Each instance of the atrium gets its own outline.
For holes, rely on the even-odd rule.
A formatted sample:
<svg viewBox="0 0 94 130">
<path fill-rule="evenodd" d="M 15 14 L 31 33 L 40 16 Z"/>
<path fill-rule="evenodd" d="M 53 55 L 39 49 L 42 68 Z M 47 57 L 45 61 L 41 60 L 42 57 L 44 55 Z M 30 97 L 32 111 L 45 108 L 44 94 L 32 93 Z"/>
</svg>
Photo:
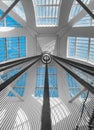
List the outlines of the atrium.
<svg viewBox="0 0 94 130">
<path fill-rule="evenodd" d="M 0 0 L 0 130 L 94 130 L 94 0 Z"/>
</svg>

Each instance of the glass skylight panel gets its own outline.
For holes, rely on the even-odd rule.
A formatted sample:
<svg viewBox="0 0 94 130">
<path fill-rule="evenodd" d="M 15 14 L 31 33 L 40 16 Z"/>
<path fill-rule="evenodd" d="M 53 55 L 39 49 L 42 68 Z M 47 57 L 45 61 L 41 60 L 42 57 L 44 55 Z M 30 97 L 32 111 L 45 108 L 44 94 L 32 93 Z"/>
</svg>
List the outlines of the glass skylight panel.
<svg viewBox="0 0 94 130">
<path fill-rule="evenodd" d="M 18 15 L 24 20 L 26 21 L 26 18 L 23 6 L 22 5 L 21 1 L 19 1 L 13 9 L 14 12 Z M 16 0 L 2 0 L 2 2 L 6 4 L 8 7 L 12 5 L 11 4 Z"/>
<path fill-rule="evenodd" d="M 81 6 L 76 0 L 74 0 L 70 13 L 69 17 L 69 21 L 73 18 L 79 13 L 80 13 L 83 8 Z M 81 0 L 84 4 L 88 5 L 90 2 L 90 0 Z"/>
<path fill-rule="evenodd" d="M 77 59 L 86 61 L 91 63 L 94 64 L 94 38 L 80 37 L 69 37 L 68 42 L 68 49 L 67 56 L 71 58 L 76 58 Z"/>
<path fill-rule="evenodd" d="M 61 0 L 33 0 L 34 6 L 36 17 L 36 26 L 41 26 L 39 27 L 43 26 L 41 27 L 45 26 L 43 27 L 47 26 L 45 27 L 54 26 L 58 26 L 59 20 L 59 16 L 60 6 Z"/>
</svg>

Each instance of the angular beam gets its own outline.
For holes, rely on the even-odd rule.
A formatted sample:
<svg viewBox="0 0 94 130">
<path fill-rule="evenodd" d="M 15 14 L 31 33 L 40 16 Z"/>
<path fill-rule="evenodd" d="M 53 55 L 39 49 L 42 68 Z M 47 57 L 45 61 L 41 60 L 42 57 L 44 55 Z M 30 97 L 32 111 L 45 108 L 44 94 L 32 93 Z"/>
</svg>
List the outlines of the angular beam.
<svg viewBox="0 0 94 130">
<path fill-rule="evenodd" d="M 27 66 L 16 74 L 5 81 L 4 83 L 0 84 L 0 91 L 1 91 L 5 88 L 16 79 L 20 76 L 32 66 L 41 59 L 39 58 L 32 63 Z"/>
<path fill-rule="evenodd" d="M 72 66 L 85 72 L 93 76 L 94 76 L 94 67 L 93 67 L 86 65 L 73 61 L 66 59 L 56 56 L 52 56 L 58 60 L 60 60 L 62 62 Z"/>
<path fill-rule="evenodd" d="M 37 58 L 38 57 L 33 57 L 35 58 L 29 58 L 24 60 L 20 62 L 15 63 L 9 66 L 5 67 L 1 69 L 0 70 L 1 73 L 3 71 L 11 68 L 22 64 L 33 60 Z"/>
<path fill-rule="evenodd" d="M 85 10 L 94 20 L 94 15 L 86 5 L 80 0 L 76 0 Z"/>
<path fill-rule="evenodd" d="M 49 93 L 49 89 L 48 76 L 48 66 L 46 62 L 45 71 L 45 79 L 44 90 L 43 103 L 42 113 L 41 124 L 41 130 L 52 130 L 51 125 L 51 118 L 50 105 Z"/>
<path fill-rule="evenodd" d="M 12 9 L 20 0 L 16 0 L 12 3 L 14 4 L 11 4 L 11 5 L 3 14 L 0 18 L 0 21 L 4 19 L 4 18 Z"/>
<path fill-rule="evenodd" d="M 37 58 L 38 58 L 42 55 L 39 55 L 35 56 L 24 58 L 12 61 L 6 62 L 7 63 L 2 63 L 1 62 L 0 67 L 2 67 L 14 64 L 15 63 L 16 63 L 27 60 L 31 60 Z"/>
<path fill-rule="evenodd" d="M 85 88 L 75 96 L 70 100 L 69 99 L 69 103 L 71 103 L 76 99 L 85 91 L 86 91 L 86 88 Z"/>
<path fill-rule="evenodd" d="M 84 87 L 88 90 L 93 94 L 94 94 L 94 87 L 82 79 L 77 75 L 70 69 L 64 65 L 63 65 L 54 58 L 52 59 L 58 64 L 67 72 L 74 78 L 82 85 L 84 86 L 82 87 Z"/>
</svg>

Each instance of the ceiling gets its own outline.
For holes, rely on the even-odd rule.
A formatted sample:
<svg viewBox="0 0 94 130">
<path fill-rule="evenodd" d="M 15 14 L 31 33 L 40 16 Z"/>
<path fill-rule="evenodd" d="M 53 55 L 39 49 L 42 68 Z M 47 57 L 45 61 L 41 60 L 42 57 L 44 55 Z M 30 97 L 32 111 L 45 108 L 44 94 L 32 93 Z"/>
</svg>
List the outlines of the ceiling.
<svg viewBox="0 0 94 130">
<path fill-rule="evenodd" d="M 29 27 L 35 31 L 35 33 L 36 31 L 38 35 L 46 33 L 47 34 L 54 34 L 52 33 L 56 34 L 62 27 L 62 29 L 65 28 L 65 27 L 68 23 L 68 19 L 71 7 L 74 0 L 62 0 L 62 1 L 60 9 L 59 24 L 59 26 L 57 27 L 36 27 L 35 15 L 34 10 L 33 1 L 31 0 L 22 0 L 22 4 L 23 4 L 26 15 L 27 21 L 27 25 L 29 25 Z"/>
<path fill-rule="evenodd" d="M 76 30 L 77 33 L 78 28 L 76 29 L 77 28 L 72 28 L 73 24 L 76 24 L 74 23 L 80 20 L 78 19 L 81 19 L 83 15 L 87 14 L 84 9 L 81 12 L 81 13 L 69 21 L 68 21 L 71 8 L 74 0 L 61 0 L 60 14 L 59 19 L 59 26 L 55 27 L 36 27 L 35 14 L 34 9 L 33 0 L 21 0 L 22 4 L 23 5 L 26 17 L 26 21 L 25 21 L 19 17 L 16 13 L 11 10 L 9 13 L 9 15 L 10 15 L 16 20 L 24 27 L 24 29 L 23 34 L 27 29 L 27 36 L 28 34 L 28 33 L 35 37 L 35 35 L 40 36 L 54 36 L 59 35 L 61 38 L 66 32 L 68 33 L 70 29 L 72 29 L 74 30 L 69 33 L 75 34 L 74 31 Z M 83 27 L 79 29 L 78 33 L 82 31 L 84 31 L 83 36 L 85 32 L 88 35 L 90 31 L 87 30 L 91 30 L 90 27 L 87 29 L 84 27 L 85 31 L 83 29 Z M 2 1 L 0 4 L 0 8 L 3 10 L 6 10 L 8 8 Z M 94 9 L 94 4 L 92 4 L 94 1 L 91 0 L 91 3 L 90 8 Z M 94 29 L 92 29 L 91 34 L 92 36 L 94 33 Z M 16 32 L 22 34 L 21 30 L 17 31 L 19 32 L 15 31 L 15 34 Z M 0 35 L 2 36 L 3 35 L 8 35 L 6 34 L 1 33 Z M 13 34 L 12 31 L 11 33 Z"/>
</svg>

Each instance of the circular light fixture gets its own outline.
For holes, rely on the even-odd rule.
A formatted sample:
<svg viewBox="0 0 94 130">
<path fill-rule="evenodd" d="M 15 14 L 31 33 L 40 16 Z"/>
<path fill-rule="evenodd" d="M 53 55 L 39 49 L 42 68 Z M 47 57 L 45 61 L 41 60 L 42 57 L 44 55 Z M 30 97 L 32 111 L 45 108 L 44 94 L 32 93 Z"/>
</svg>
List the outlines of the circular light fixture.
<svg viewBox="0 0 94 130">
<path fill-rule="evenodd" d="M 45 63 L 49 64 L 52 60 L 51 55 L 49 53 L 45 53 L 42 55 L 42 59 L 41 59 L 44 64 L 47 64 Z"/>
</svg>

